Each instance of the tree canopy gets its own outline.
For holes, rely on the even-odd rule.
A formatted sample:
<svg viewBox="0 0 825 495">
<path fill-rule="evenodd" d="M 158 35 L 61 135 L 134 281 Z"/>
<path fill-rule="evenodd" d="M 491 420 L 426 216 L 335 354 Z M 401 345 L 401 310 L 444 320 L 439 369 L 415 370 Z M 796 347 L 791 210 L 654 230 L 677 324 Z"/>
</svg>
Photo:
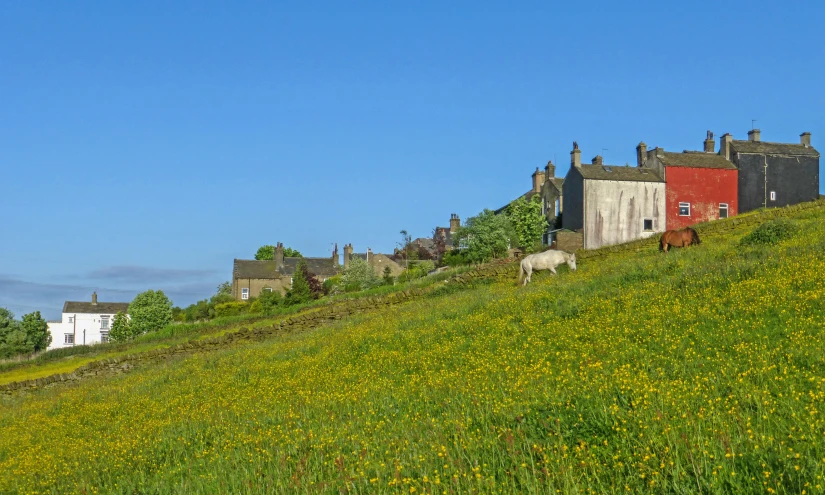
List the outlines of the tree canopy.
<svg viewBox="0 0 825 495">
<path fill-rule="evenodd" d="M 381 285 L 382 281 L 375 272 L 372 266 L 365 260 L 359 257 L 352 257 L 346 269 L 341 273 L 341 283 L 347 291 L 351 291 L 367 289 Z"/>
<path fill-rule="evenodd" d="M 265 245 L 260 247 L 257 251 L 255 255 L 255 260 L 274 260 L 275 246 L 271 245 Z M 284 247 L 284 257 L 304 257 L 298 250 L 288 247 Z"/>
<path fill-rule="evenodd" d="M 129 306 L 128 313 L 131 319 L 129 324 L 132 336 L 138 336 L 148 332 L 156 331 L 164 327 L 172 321 L 172 304 L 168 297 L 161 291 L 148 290 L 136 296 Z"/>
<path fill-rule="evenodd" d="M 46 322 L 38 311 L 24 315 L 21 322 L 14 319 L 14 313 L 4 308 L 0 308 L 0 358 L 6 358 L 22 354 L 29 354 L 33 352 L 44 350 L 48 347 L 52 339 Z"/>
<path fill-rule="evenodd" d="M 490 209 L 486 209 L 476 216 L 468 218 L 464 226 L 460 227 L 452 236 L 458 240 L 459 247 L 465 251 L 467 261 L 474 263 L 480 263 L 506 256 L 512 240 L 516 237 L 513 227 L 507 215 L 497 215 Z"/>
<path fill-rule="evenodd" d="M 545 216 L 542 211 L 541 199 L 539 195 L 534 195 L 529 201 L 523 197 L 521 197 L 511 202 L 506 211 L 516 235 L 519 245 L 529 249 L 533 249 L 540 245 L 543 234 L 547 232 L 548 224 Z"/>
</svg>

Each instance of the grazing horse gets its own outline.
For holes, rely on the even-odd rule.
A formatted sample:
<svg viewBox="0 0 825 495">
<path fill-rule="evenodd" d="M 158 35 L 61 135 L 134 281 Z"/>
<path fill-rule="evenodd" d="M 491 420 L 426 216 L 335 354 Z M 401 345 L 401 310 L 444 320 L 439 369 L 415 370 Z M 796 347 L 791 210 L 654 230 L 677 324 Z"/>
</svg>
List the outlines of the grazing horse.
<svg viewBox="0 0 825 495">
<path fill-rule="evenodd" d="M 523 285 L 526 285 L 531 279 L 531 275 L 534 270 L 550 270 L 552 274 L 556 274 L 555 268 L 563 263 L 567 263 L 571 270 L 576 270 L 576 255 L 556 250 L 548 250 L 544 252 L 528 255 L 521 261 L 518 282 L 521 283 L 523 278 Z"/>
<path fill-rule="evenodd" d="M 681 230 L 670 230 L 663 233 L 660 239 L 659 248 L 660 251 L 668 252 L 670 247 L 686 247 L 695 244 L 699 245 L 701 242 L 698 235 L 695 230 L 689 227 L 687 227 Z"/>
</svg>

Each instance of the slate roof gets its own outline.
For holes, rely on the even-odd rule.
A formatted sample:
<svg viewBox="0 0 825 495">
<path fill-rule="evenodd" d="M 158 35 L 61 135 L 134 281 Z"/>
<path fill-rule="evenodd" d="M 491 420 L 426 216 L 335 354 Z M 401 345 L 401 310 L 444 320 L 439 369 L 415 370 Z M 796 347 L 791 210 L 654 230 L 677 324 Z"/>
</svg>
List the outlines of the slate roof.
<svg viewBox="0 0 825 495">
<path fill-rule="evenodd" d="M 696 152 L 686 151 L 682 153 L 677 153 L 660 151 L 656 154 L 659 159 L 665 166 L 672 167 L 702 168 L 717 169 L 726 169 L 735 170 L 737 166 L 720 155 L 715 153 Z"/>
<path fill-rule="evenodd" d="M 563 184 L 564 182 L 564 178 L 551 178 L 550 181 L 556 188 L 561 194 L 562 191 Z"/>
<path fill-rule="evenodd" d="M 99 314 L 115 314 L 119 312 L 127 313 L 128 309 L 129 303 L 110 302 L 99 302 L 95 304 L 88 302 L 65 301 L 62 313 L 76 313 Z"/>
<path fill-rule="evenodd" d="M 277 279 L 282 276 L 292 276 L 297 268 L 298 262 L 302 259 L 306 260 L 309 271 L 320 276 L 332 276 L 338 273 L 338 271 L 333 264 L 332 258 L 312 258 L 286 257 L 284 260 L 284 267 L 280 273 L 277 269 L 276 261 L 272 260 L 234 260 L 233 277 L 240 279 Z"/>
<path fill-rule="evenodd" d="M 638 182 L 665 182 L 653 169 L 624 166 L 602 165 L 583 165 L 575 167 L 581 174 L 584 179 L 595 180 L 629 181 Z"/>
<path fill-rule="evenodd" d="M 743 141 L 733 140 L 732 145 L 734 150 L 741 153 L 765 154 L 774 155 L 791 155 L 814 156 L 820 156 L 820 153 L 814 148 L 809 146 L 807 147 L 801 144 L 783 143 L 778 143 L 759 141 Z"/>
</svg>

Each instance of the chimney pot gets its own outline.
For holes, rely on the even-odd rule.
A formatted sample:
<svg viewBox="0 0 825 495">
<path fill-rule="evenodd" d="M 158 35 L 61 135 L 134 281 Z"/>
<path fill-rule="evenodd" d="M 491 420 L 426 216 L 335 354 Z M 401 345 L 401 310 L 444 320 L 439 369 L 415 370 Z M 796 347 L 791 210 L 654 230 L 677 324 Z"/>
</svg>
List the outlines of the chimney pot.
<svg viewBox="0 0 825 495">
<path fill-rule="evenodd" d="M 93 292 L 91 301 L 92 305 L 98 305 L 97 296 L 96 292 Z"/>
<path fill-rule="evenodd" d="M 600 155 L 596 155 L 591 161 L 592 164 L 595 165 L 603 165 L 603 157 Z"/>
<path fill-rule="evenodd" d="M 704 152 L 707 153 L 713 153 L 715 150 L 715 143 L 713 137 L 713 133 L 709 130 L 708 129 L 706 139 L 704 142 Z"/>
<path fill-rule="evenodd" d="M 450 228 L 449 226 L 450 233 L 455 233 L 458 229 L 460 226 L 460 219 L 458 215 L 454 213 L 454 214 L 451 215 L 450 222 Z"/>
<path fill-rule="evenodd" d="M 545 167 L 546 181 L 555 177 L 555 167 L 552 161 L 548 161 L 546 166 Z"/>
<path fill-rule="evenodd" d="M 344 247 L 344 254 L 343 265 L 344 269 L 347 269 L 349 265 L 351 256 L 353 250 L 351 242 L 350 244 L 346 244 Z"/>
<path fill-rule="evenodd" d="M 642 167 L 646 164 L 647 158 L 647 146 L 644 142 L 640 142 L 636 148 L 637 152 L 637 166 Z"/>
<path fill-rule="evenodd" d="M 282 243 L 280 241 L 276 244 L 274 256 L 276 264 L 276 270 L 283 273 L 284 263 L 284 248 Z"/>
<path fill-rule="evenodd" d="M 574 141 L 573 145 L 573 149 L 571 152 L 571 166 L 577 167 L 581 167 L 581 152 L 576 141 Z"/>
<path fill-rule="evenodd" d="M 809 132 L 803 132 L 800 136 L 800 143 L 806 147 L 810 147 L 811 145 L 811 133 Z"/>
<path fill-rule="evenodd" d="M 545 174 L 542 170 L 541 172 L 537 166 L 536 169 L 532 176 L 533 187 L 532 190 L 537 193 L 541 191 L 541 188 L 545 180 Z"/>
<path fill-rule="evenodd" d="M 760 140 L 760 130 L 758 129 L 753 129 L 748 132 L 748 137 L 749 141 L 755 142 L 759 142 Z"/>
</svg>

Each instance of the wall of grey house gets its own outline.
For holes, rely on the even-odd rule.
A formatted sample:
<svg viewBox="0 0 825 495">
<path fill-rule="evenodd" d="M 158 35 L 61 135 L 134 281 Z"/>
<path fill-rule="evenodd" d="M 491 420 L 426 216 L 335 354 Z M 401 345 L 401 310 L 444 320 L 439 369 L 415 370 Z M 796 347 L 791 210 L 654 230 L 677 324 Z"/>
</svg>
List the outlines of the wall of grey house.
<svg viewBox="0 0 825 495">
<path fill-rule="evenodd" d="M 649 182 L 594 180 L 586 180 L 584 186 L 584 249 L 596 249 L 603 246 L 621 243 L 651 236 L 655 233 L 664 231 L 666 226 L 665 215 L 665 184 L 661 182 Z M 652 221 L 652 229 L 644 230 L 645 219 Z"/>
<path fill-rule="evenodd" d="M 819 157 L 794 155 L 774 155 L 735 153 L 732 159 L 739 169 L 738 190 L 739 214 L 765 206 L 766 192 L 767 194 L 767 207 L 780 207 L 817 199 L 819 194 Z M 775 192 L 775 200 L 771 200 L 770 191 Z M 767 163 L 767 185 L 765 180 Z"/>
<path fill-rule="evenodd" d="M 584 182 L 581 173 L 572 165 L 565 178 L 562 188 L 562 195 L 564 199 L 564 208 L 562 216 L 563 228 L 575 231 L 582 229 L 584 226 L 584 191 L 583 193 Z"/>
</svg>

